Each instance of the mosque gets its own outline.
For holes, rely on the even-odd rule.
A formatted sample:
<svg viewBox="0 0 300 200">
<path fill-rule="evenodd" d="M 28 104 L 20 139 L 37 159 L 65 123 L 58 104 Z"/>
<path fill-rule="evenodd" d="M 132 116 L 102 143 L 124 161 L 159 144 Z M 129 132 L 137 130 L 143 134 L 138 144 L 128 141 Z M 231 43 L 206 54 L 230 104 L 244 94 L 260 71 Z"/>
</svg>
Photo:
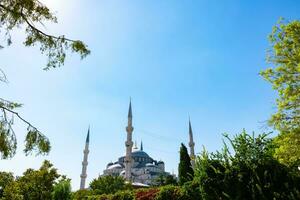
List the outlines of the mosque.
<svg viewBox="0 0 300 200">
<path fill-rule="evenodd" d="M 132 124 L 132 111 L 131 100 L 129 106 L 128 117 L 128 121 L 126 129 L 127 135 L 127 140 L 125 141 L 126 153 L 125 155 L 118 158 L 117 161 L 108 163 L 106 167 L 103 172 L 103 176 L 111 175 L 114 176 L 122 176 L 125 180 L 133 183 L 137 185 L 141 185 L 146 186 L 153 185 L 159 176 L 164 175 L 169 175 L 171 174 L 165 171 L 165 163 L 162 161 L 158 161 L 149 156 L 143 149 L 143 143 L 140 144 L 140 148 L 138 148 L 136 142 L 133 147 L 132 135 L 134 128 Z M 80 189 L 84 189 L 87 175 L 88 156 L 89 150 L 89 136 L 90 130 L 88 130 L 84 152 L 84 156 L 82 164 L 82 172 L 80 176 L 81 178 Z M 192 167 L 194 167 L 195 162 L 194 161 L 195 156 L 194 153 L 194 148 L 193 135 L 190 120 L 189 123 L 189 135 L 190 143 L 189 141 L 190 153 Z"/>
</svg>

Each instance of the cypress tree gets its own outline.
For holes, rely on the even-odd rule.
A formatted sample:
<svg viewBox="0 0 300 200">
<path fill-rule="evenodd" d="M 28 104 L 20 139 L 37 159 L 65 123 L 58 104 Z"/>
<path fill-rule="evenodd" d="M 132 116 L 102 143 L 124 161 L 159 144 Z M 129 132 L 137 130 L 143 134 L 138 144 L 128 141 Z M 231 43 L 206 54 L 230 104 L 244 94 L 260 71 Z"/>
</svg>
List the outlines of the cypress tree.
<svg viewBox="0 0 300 200">
<path fill-rule="evenodd" d="M 194 172 L 191 165 L 191 160 L 186 147 L 183 143 L 181 143 L 180 152 L 180 160 L 178 169 L 179 183 L 181 185 L 182 185 L 186 182 L 193 180 Z"/>
</svg>

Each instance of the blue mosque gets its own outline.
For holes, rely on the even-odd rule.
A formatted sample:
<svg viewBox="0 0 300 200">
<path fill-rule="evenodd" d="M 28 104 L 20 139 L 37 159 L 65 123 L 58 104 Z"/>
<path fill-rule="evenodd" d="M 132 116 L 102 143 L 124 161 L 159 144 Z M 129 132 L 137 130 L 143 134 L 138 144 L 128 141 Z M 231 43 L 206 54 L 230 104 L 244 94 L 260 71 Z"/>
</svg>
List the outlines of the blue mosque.
<svg viewBox="0 0 300 200">
<path fill-rule="evenodd" d="M 126 128 L 127 135 L 125 143 L 126 154 L 118 158 L 115 162 L 111 162 L 106 165 L 106 169 L 103 170 L 102 176 L 108 176 L 108 175 L 125 177 L 124 178 L 126 181 L 145 186 L 154 185 L 159 177 L 162 175 L 165 176 L 171 174 L 165 171 L 165 164 L 162 160 L 158 161 L 149 156 L 143 149 L 143 143 L 140 144 L 140 148 L 137 147 L 137 143 L 133 144 L 132 138 L 132 134 L 134 129 L 132 122 L 132 108 L 131 101 L 129 105 L 128 118 L 128 122 Z M 87 171 L 89 147 L 89 130 L 84 151 L 84 156 L 82 164 L 82 169 L 81 178 L 80 189 L 84 189 L 87 175 Z M 189 121 L 189 136 L 190 142 L 189 142 L 191 162 L 192 166 L 194 166 L 194 157 L 195 159 L 194 150 L 193 134 L 192 131 L 191 124 Z"/>
</svg>

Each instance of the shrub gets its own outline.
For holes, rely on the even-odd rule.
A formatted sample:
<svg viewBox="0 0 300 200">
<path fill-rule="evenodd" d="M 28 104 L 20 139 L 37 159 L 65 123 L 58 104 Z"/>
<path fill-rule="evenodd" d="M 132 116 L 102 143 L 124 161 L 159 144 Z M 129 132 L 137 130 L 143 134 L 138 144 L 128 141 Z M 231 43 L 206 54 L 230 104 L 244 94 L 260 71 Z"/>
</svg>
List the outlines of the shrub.
<svg viewBox="0 0 300 200">
<path fill-rule="evenodd" d="M 54 186 L 52 194 L 52 199 L 55 200 L 70 200 L 71 198 L 71 186 L 70 179 L 63 179 L 54 185 Z"/>
<path fill-rule="evenodd" d="M 188 200 L 188 199 L 183 192 L 180 187 L 176 186 L 169 185 L 167 186 L 161 187 L 160 190 L 155 198 L 155 200 L 184 200 Z"/>
<path fill-rule="evenodd" d="M 89 190 L 79 190 L 75 192 L 72 194 L 72 195 L 71 199 L 74 200 L 87 200 L 89 196 L 90 197 L 92 194 L 93 193 Z"/>
<path fill-rule="evenodd" d="M 127 184 L 126 186 L 125 181 L 122 177 L 118 176 L 99 176 L 98 178 L 93 180 L 90 184 L 90 187 L 94 194 L 112 194 L 118 192 L 118 191 L 127 189 Z"/>
<path fill-rule="evenodd" d="M 152 188 L 148 189 L 139 189 L 135 191 L 135 194 L 136 200 L 154 200 L 156 196 L 159 191 L 159 189 L 157 188 Z"/>
<path fill-rule="evenodd" d="M 133 192 L 131 191 L 120 191 L 118 192 L 112 196 L 111 200 L 133 200 L 135 199 L 134 196 Z"/>
</svg>

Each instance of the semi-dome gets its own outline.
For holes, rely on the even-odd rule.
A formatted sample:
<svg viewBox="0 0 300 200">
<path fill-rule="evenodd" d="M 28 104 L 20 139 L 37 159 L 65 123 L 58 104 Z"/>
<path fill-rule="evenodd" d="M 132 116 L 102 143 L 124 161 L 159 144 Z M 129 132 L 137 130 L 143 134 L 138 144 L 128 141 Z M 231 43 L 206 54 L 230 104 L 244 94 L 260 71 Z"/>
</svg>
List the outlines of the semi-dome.
<svg viewBox="0 0 300 200">
<path fill-rule="evenodd" d="M 155 165 L 151 163 L 148 163 L 147 162 L 146 167 L 157 167 Z"/>
<path fill-rule="evenodd" d="M 107 169 L 115 169 L 119 168 L 119 169 L 123 167 L 119 164 L 112 164 L 114 165 L 110 165 Z"/>
</svg>

